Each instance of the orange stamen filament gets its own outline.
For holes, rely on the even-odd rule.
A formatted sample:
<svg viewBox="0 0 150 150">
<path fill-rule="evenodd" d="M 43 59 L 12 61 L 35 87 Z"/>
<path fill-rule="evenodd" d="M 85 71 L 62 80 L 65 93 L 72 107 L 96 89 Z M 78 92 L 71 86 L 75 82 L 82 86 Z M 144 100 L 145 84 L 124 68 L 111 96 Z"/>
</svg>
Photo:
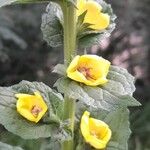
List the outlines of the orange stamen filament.
<svg viewBox="0 0 150 150">
<path fill-rule="evenodd" d="M 38 115 L 42 110 L 42 108 L 36 105 L 35 104 L 32 108 L 31 113 L 32 113 L 34 117 L 38 117 Z"/>
<path fill-rule="evenodd" d="M 99 137 L 96 133 L 95 131 L 91 131 L 91 133 L 90 131 L 91 135 L 97 138 Z"/>
<path fill-rule="evenodd" d="M 90 73 L 91 68 L 81 67 L 80 66 L 77 70 L 81 73 L 87 78 L 85 79 L 93 79 L 93 78 Z"/>
</svg>

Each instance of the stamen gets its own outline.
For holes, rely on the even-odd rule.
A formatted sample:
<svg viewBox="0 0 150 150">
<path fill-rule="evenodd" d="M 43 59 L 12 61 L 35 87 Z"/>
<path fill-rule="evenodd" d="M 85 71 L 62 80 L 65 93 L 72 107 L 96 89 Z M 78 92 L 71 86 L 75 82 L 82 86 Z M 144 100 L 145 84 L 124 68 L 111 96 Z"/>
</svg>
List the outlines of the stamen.
<svg viewBox="0 0 150 150">
<path fill-rule="evenodd" d="M 77 70 L 83 74 L 86 78 L 87 79 L 93 79 L 93 78 L 90 73 L 91 68 L 81 67 L 80 66 Z"/>
<path fill-rule="evenodd" d="M 39 113 L 42 111 L 42 108 L 36 105 L 35 104 L 32 108 L 31 112 L 33 115 L 33 116 L 37 118 Z"/>
<path fill-rule="evenodd" d="M 94 131 L 90 131 L 91 135 L 92 135 L 97 138 L 98 138 L 98 136 Z"/>
</svg>

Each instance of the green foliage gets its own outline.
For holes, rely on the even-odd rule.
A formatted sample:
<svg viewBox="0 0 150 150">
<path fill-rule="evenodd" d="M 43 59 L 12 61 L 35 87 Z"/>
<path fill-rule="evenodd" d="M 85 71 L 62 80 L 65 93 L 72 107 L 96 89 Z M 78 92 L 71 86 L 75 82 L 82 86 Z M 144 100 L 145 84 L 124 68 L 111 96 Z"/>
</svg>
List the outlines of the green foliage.
<svg viewBox="0 0 150 150">
<path fill-rule="evenodd" d="M 0 142 L 0 149 L 3 150 L 23 150 L 23 149 L 19 147 L 15 147 L 7 144 L 5 143 Z"/>
<path fill-rule="evenodd" d="M 1 132 L 0 136 L 0 140 L 1 142 L 9 144 L 9 145 L 18 146 L 22 147 L 24 150 L 40 150 L 40 148 L 46 139 L 45 140 L 40 138 L 41 139 L 37 139 L 31 140 L 32 139 L 27 140 L 23 139 L 20 137 L 16 135 L 12 134 L 12 133 L 2 129 L 0 131 Z M 49 141 L 49 138 L 48 139 Z"/>
<path fill-rule="evenodd" d="M 51 3 L 47 6 L 46 12 L 43 16 L 42 19 L 41 29 L 43 33 L 43 37 L 46 42 L 51 46 L 54 47 L 58 47 L 63 45 L 63 21 L 62 12 L 60 8 L 57 4 L 53 3 Z M 110 24 L 108 28 L 104 30 L 100 31 L 90 30 L 88 28 L 89 24 L 82 25 L 82 29 L 84 25 L 84 28 L 87 30 L 81 30 L 79 26 L 80 23 L 81 25 L 84 18 L 83 18 L 85 14 L 79 16 L 78 21 L 78 29 L 76 30 L 80 31 L 77 33 L 77 45 L 82 48 L 89 47 L 93 45 L 94 44 L 99 44 L 102 39 L 107 37 L 111 35 L 109 34 L 114 30 L 115 26 L 115 24 L 114 22 L 116 17 L 113 13 L 111 6 L 112 5 L 108 5 L 108 4 L 102 0 L 100 0 L 96 1 L 103 7 L 103 11 L 104 13 L 108 13 L 110 16 Z"/>
<path fill-rule="evenodd" d="M 141 104 L 133 98 L 132 95 L 135 89 L 134 84 L 134 78 L 126 70 L 119 67 L 117 67 L 111 66 L 110 70 L 107 77 L 109 81 L 108 82 L 108 83 L 103 86 L 99 86 L 95 87 L 87 86 L 83 84 L 70 80 L 69 78 L 63 77 L 57 80 L 54 86 L 56 86 L 59 92 L 63 93 L 67 93 L 70 98 L 77 99 L 83 102 L 88 106 L 90 106 L 94 107 L 98 109 L 99 108 L 109 111 L 111 111 L 121 107 L 135 106 L 139 106 Z M 65 71 L 64 72 L 63 68 L 65 69 L 65 67 L 60 66 L 62 65 L 57 65 L 54 71 L 58 73 L 66 75 Z"/>
<path fill-rule="evenodd" d="M 22 3 L 20 4 L 29 3 L 33 3 L 42 2 L 40 3 L 44 2 L 48 2 L 50 0 L 1 0 L 0 3 L 0 7 L 1 7 L 12 4 L 17 3 Z M 57 1 L 58 0 L 56 0 L 56 1 Z"/>
<path fill-rule="evenodd" d="M 0 3 L 0 7 L 7 5 L 11 5 L 9 4 L 16 2 L 18 0 L 1 0 Z"/>
<path fill-rule="evenodd" d="M 49 87 L 42 83 L 34 82 L 23 81 L 16 85 L 15 85 L 11 87 L 0 87 L 0 115 L 1 113 L 0 119 L 0 123 L 9 131 L 20 136 L 25 139 L 36 139 L 40 137 L 50 137 L 54 132 L 54 134 L 58 132 L 57 130 L 62 131 L 59 133 L 64 132 L 64 131 L 59 128 L 57 124 L 60 124 L 60 120 L 62 113 L 63 103 L 63 99 L 61 95 L 56 93 Z M 39 91 L 42 94 L 43 98 L 47 104 L 49 109 L 46 115 L 43 119 L 43 120 L 36 124 L 31 122 L 30 122 L 22 117 L 16 110 L 16 103 L 17 99 L 15 97 L 15 93 L 26 93 L 31 94 L 35 91 Z"/>
<path fill-rule="evenodd" d="M 48 141 L 48 140 L 42 143 L 40 150 L 60 150 L 61 149 L 61 145 L 59 141 L 52 139 L 48 139 L 51 141 Z"/>
<path fill-rule="evenodd" d="M 108 114 L 108 116 L 104 119 L 104 122 L 108 123 L 112 131 L 112 138 L 109 144 L 108 143 L 108 147 L 107 150 L 128 150 L 128 143 L 127 143 L 131 133 L 129 125 L 129 111 L 126 109 L 119 109 L 113 112 Z M 117 144 L 114 144 L 115 143 Z"/>
<path fill-rule="evenodd" d="M 46 9 L 46 13 L 44 15 L 43 13 L 42 20 L 41 29 L 43 33 L 43 39 L 52 47 L 58 47 L 62 45 L 63 41 L 62 24 L 61 26 L 60 19 L 62 19 L 62 14 L 60 9 L 58 5 L 54 3 L 51 2 L 47 7 Z"/>
<path fill-rule="evenodd" d="M 144 106 L 137 109 L 132 112 L 130 117 L 131 125 L 132 135 L 130 140 L 130 144 L 128 145 L 130 145 L 129 149 L 131 150 L 135 148 L 138 150 L 148 150 L 150 146 L 150 116 L 149 109 L 150 111 L 150 102 L 149 102 L 144 105 Z"/>
<path fill-rule="evenodd" d="M 122 95 L 131 95 L 131 97 L 134 91 L 135 91 L 134 78 L 131 74 L 129 74 L 127 70 L 123 68 L 115 66 L 111 66 L 111 67 L 108 74 L 108 79 L 110 79 L 110 83 L 109 81 L 107 85 L 106 83 L 106 87 L 105 85 L 104 88 L 108 89 L 113 92 L 113 91 L 117 93 L 118 94 L 120 93 Z M 114 83 L 112 81 L 115 81 L 115 87 L 114 85 L 113 87 Z"/>
<path fill-rule="evenodd" d="M 16 146 L 17 145 L 18 145 L 24 149 L 25 150 L 60 150 L 60 141 L 59 143 L 58 139 L 54 139 L 54 137 L 50 138 L 42 138 L 31 140 L 32 139 L 27 140 L 20 138 L 20 137 L 13 134 L 7 131 L 2 130 L 2 132 L 0 129 L 1 134 L 0 135 L 1 142 L 6 143 L 10 145 Z M 6 148 L 5 150 L 7 150 Z"/>
<path fill-rule="evenodd" d="M 58 64 L 54 67 L 53 72 L 54 73 L 55 73 L 59 74 L 63 76 L 67 76 L 66 71 L 66 67 L 62 64 Z"/>
</svg>

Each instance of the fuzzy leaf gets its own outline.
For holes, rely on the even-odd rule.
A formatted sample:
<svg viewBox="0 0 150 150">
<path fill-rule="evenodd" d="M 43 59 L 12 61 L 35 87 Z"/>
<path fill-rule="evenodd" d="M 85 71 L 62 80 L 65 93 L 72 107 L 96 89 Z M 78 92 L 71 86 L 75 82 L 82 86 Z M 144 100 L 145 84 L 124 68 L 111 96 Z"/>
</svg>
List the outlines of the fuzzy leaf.
<svg viewBox="0 0 150 150">
<path fill-rule="evenodd" d="M 41 29 L 43 33 L 43 37 L 46 42 L 52 47 L 57 47 L 62 46 L 63 42 L 62 27 L 62 26 L 59 20 L 63 20 L 60 18 L 62 18 L 62 14 L 60 9 L 58 5 L 54 3 L 51 2 L 47 7 L 46 9 L 46 13 L 43 14 L 42 19 Z"/>
<path fill-rule="evenodd" d="M 127 70 L 119 67 L 111 66 L 107 77 L 109 81 L 106 84 L 102 86 L 93 87 L 91 86 L 87 86 L 81 83 L 76 82 L 68 78 L 64 77 L 61 78 L 57 80 L 54 86 L 56 86 L 59 92 L 68 94 L 69 98 L 77 99 L 84 103 L 88 106 L 93 106 L 91 107 L 99 108 L 110 111 L 116 109 L 116 108 L 132 106 L 138 106 L 141 104 L 132 97 L 132 95 L 135 89 L 134 82 L 134 77 L 127 72 Z M 59 73 L 58 69 L 56 73 Z"/>
<path fill-rule="evenodd" d="M 16 2 L 18 0 L 0 0 L 0 7 L 7 5 L 11 5 L 9 4 Z"/>
<path fill-rule="evenodd" d="M 131 132 L 129 125 L 129 111 L 126 109 L 120 109 L 118 110 L 108 114 L 106 118 L 104 120 L 110 127 L 112 131 L 112 136 L 111 141 L 108 145 L 106 150 L 128 150 L 128 143 L 127 143 L 130 136 Z"/>
<path fill-rule="evenodd" d="M 61 149 L 61 145 L 59 141 L 52 139 L 51 139 L 47 141 L 46 140 L 42 142 L 42 144 L 40 150 L 60 150 Z"/>
<path fill-rule="evenodd" d="M 25 139 L 36 139 L 42 137 L 49 137 L 55 132 L 56 134 L 58 125 L 56 127 L 56 123 L 60 123 L 60 119 L 62 114 L 63 104 L 63 99 L 61 95 L 54 92 L 51 88 L 47 86 L 43 83 L 33 82 L 23 81 L 18 84 L 11 87 L 0 87 L 0 123 L 9 131 L 20 136 Z M 17 100 L 14 95 L 17 93 L 24 93 L 33 94 L 34 91 L 39 91 L 49 108 L 47 113 L 40 122 L 36 124 L 29 121 L 24 118 L 17 112 L 16 107 L 16 102 Z"/>
<path fill-rule="evenodd" d="M 55 73 L 65 76 L 66 76 L 66 67 L 62 64 L 57 64 L 54 68 L 52 72 Z"/>
<path fill-rule="evenodd" d="M 99 110 L 96 113 L 96 111 L 93 113 L 94 117 L 103 121 L 108 124 L 112 132 L 112 136 L 109 143 L 108 144 L 106 150 L 128 150 L 128 143 L 127 143 L 131 133 L 129 119 L 129 110 L 125 108 L 122 108 L 108 113 L 107 111 Z M 91 111 L 91 115 L 92 117 L 92 113 Z"/>
<path fill-rule="evenodd" d="M 88 96 L 88 92 L 87 94 L 83 89 L 78 83 L 71 80 L 67 78 L 61 78 L 59 79 L 58 79 L 54 85 L 56 88 L 57 86 L 58 91 L 62 93 L 66 93 L 69 97 L 74 99 L 78 99 L 82 101 L 88 105 L 88 106 L 92 106 L 95 107 L 93 106 L 97 107 L 94 105 L 98 105 L 100 108 L 100 104 L 96 104 L 100 102 L 97 102 L 92 98 Z"/>
<path fill-rule="evenodd" d="M 12 4 L 17 3 L 21 4 L 20 3 L 22 4 L 27 3 L 34 3 L 39 2 L 44 3 L 42 2 L 46 2 L 49 0 L 0 0 L 0 7 L 1 7 Z"/>
<path fill-rule="evenodd" d="M 127 70 L 123 68 L 115 66 L 111 66 L 110 70 L 108 74 L 108 77 L 109 79 L 114 81 L 117 82 L 121 83 L 124 89 L 125 90 L 121 92 L 120 90 L 122 89 L 121 86 L 118 87 L 116 91 L 117 93 L 117 90 L 119 94 L 120 92 L 124 94 L 127 94 L 132 95 L 135 90 L 134 81 L 134 77 L 130 74 L 129 74 Z M 109 86 L 104 86 L 104 88 L 108 88 L 110 86 L 107 84 Z M 112 88 L 114 87 L 112 86 L 111 86 Z"/>
<path fill-rule="evenodd" d="M 14 146 L 9 145 L 5 143 L 0 142 L 0 150 L 24 150 L 22 148 Z"/>
</svg>

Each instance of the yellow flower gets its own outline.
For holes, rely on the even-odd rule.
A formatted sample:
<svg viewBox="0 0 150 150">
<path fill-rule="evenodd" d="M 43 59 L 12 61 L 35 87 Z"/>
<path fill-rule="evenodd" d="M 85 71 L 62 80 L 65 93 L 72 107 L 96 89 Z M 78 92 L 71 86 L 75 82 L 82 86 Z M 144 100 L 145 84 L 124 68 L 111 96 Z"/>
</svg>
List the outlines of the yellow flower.
<svg viewBox="0 0 150 150">
<path fill-rule="evenodd" d="M 110 129 L 108 125 L 104 122 L 103 121 L 88 117 L 90 116 L 90 113 L 87 111 L 85 111 L 81 119 L 81 125 L 80 123 L 81 132 L 86 142 L 90 144 L 92 146 L 97 149 L 104 149 L 109 141 L 111 137 L 111 133 L 112 134 Z"/>
<path fill-rule="evenodd" d="M 92 25 L 88 26 L 92 29 L 97 30 L 102 30 L 108 27 L 110 23 L 110 16 L 108 14 L 104 13 L 102 13 L 102 9 L 101 5 L 96 2 L 97 1 L 91 0 L 78 0 L 77 3 L 77 8 L 78 8 L 77 12 L 77 16 L 79 16 L 86 11 L 87 11 L 87 12 L 84 19 L 83 23 L 88 23 Z"/>
<path fill-rule="evenodd" d="M 34 95 L 26 94 L 18 93 L 20 94 L 15 94 L 16 98 L 18 98 L 16 106 L 17 107 L 17 111 L 24 117 L 28 120 L 36 123 L 41 119 L 46 112 L 47 110 L 47 106 L 39 92 L 34 92 Z"/>
<path fill-rule="evenodd" d="M 106 78 L 107 75 L 109 70 L 110 64 L 110 62 L 104 59 L 103 58 L 96 55 L 85 55 L 79 56 L 78 54 L 72 61 L 67 69 L 67 76 L 72 79 L 79 82 L 83 83 L 87 85 L 94 86 L 105 84 L 108 80 Z"/>
</svg>

